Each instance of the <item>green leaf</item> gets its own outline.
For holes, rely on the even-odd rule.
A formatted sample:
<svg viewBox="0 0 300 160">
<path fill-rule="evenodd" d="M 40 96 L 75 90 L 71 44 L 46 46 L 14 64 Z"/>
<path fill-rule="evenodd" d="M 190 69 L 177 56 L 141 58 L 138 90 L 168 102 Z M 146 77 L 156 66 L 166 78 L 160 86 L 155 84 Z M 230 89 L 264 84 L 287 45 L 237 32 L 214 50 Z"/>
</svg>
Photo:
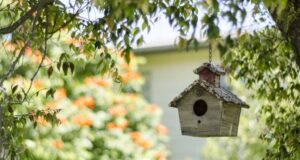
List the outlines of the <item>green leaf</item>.
<svg viewBox="0 0 300 160">
<path fill-rule="evenodd" d="M 61 66 L 61 62 L 58 62 L 57 64 L 57 68 L 60 72 Z"/>
<path fill-rule="evenodd" d="M 48 77 L 50 78 L 53 72 L 53 68 L 54 67 L 50 66 L 47 71 Z"/>
<path fill-rule="evenodd" d="M 52 88 L 50 88 L 46 93 L 46 98 L 48 98 L 48 96 L 51 96 L 53 99 L 54 97 L 55 90 Z"/>
<path fill-rule="evenodd" d="M 59 58 L 59 62 L 62 62 L 63 59 L 65 59 L 67 54 L 66 53 L 62 53 Z"/>
<path fill-rule="evenodd" d="M 126 35 L 124 37 L 124 41 L 127 46 L 130 44 L 129 37 L 130 36 Z"/>
<path fill-rule="evenodd" d="M 145 30 L 148 26 L 148 21 L 144 21 L 142 25 L 142 30 Z"/>
<path fill-rule="evenodd" d="M 137 45 L 139 46 L 143 44 L 144 40 L 143 37 L 140 37 L 137 41 Z"/>
<path fill-rule="evenodd" d="M 74 63 L 70 62 L 69 61 L 69 65 L 72 75 L 74 73 L 75 67 Z"/>
<path fill-rule="evenodd" d="M 130 62 L 130 54 L 131 48 L 126 48 L 125 51 L 125 60 L 128 65 Z"/>
<path fill-rule="evenodd" d="M 102 45 L 100 41 L 96 41 L 94 45 L 96 47 L 94 48 L 100 49 Z"/>
<path fill-rule="evenodd" d="M 12 88 L 12 93 L 16 93 L 14 92 L 18 89 L 18 85 L 14 85 Z"/>
<path fill-rule="evenodd" d="M 11 105 L 8 106 L 8 110 L 12 115 L 14 111 Z"/>
<path fill-rule="evenodd" d="M 22 99 L 22 95 L 20 94 L 16 94 L 16 97 L 18 101 L 21 101 Z"/>
<path fill-rule="evenodd" d="M 67 62 L 63 62 L 62 68 L 65 75 L 67 75 L 68 70 L 69 66 L 69 63 Z"/>
<path fill-rule="evenodd" d="M 137 27 L 135 28 L 134 28 L 132 33 L 134 37 L 135 36 L 140 32 L 140 29 Z"/>
</svg>

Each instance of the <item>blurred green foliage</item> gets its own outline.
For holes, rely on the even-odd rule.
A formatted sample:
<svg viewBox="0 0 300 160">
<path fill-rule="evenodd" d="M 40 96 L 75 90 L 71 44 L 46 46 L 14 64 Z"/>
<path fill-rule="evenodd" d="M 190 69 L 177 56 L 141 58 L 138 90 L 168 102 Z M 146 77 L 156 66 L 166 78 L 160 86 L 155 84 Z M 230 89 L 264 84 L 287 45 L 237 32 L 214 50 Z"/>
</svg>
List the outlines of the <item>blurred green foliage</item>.
<svg viewBox="0 0 300 160">
<path fill-rule="evenodd" d="M 33 122 L 33 126 L 37 126 L 36 118 L 41 116 L 55 124 L 57 120 L 56 115 L 59 110 L 38 110 L 44 103 L 36 104 L 31 101 L 36 98 L 42 102 L 49 98 L 54 98 L 58 86 L 64 84 L 72 85 L 66 82 L 76 77 L 77 82 L 83 81 L 84 77 L 96 74 L 102 76 L 107 74 L 116 82 L 122 81 L 116 61 L 112 56 L 110 48 L 113 47 L 119 51 L 118 55 L 128 63 L 130 63 L 132 46 L 144 43 L 143 33 L 151 30 L 151 24 L 157 22 L 161 16 L 165 16 L 172 27 L 180 33 L 178 43 L 180 47 L 193 46 L 198 47 L 197 30 L 207 36 L 209 41 L 217 41 L 220 35 L 219 21 L 224 18 L 231 25 L 237 29 L 237 41 L 230 36 L 219 42 L 218 47 L 222 54 L 226 65 L 231 66 L 233 78 L 242 79 L 247 88 L 255 90 L 253 97 L 261 100 L 260 116 L 266 127 L 261 137 L 265 141 L 271 144 L 266 153 L 266 159 L 299 159 L 299 99 L 299 80 L 298 76 L 300 63 L 299 30 L 300 15 L 298 2 L 294 0 L 279 0 L 275 1 L 265 0 L 230 0 L 226 1 L 210 0 L 160 0 L 156 1 L 116 0 L 107 1 L 99 0 L 92 1 L 88 0 L 66 1 L 54 0 L 6 0 L 0 2 L 0 32 L 1 50 L 0 69 L 1 73 L 0 82 L 0 157 L 8 156 L 14 160 L 22 151 L 23 127 L 28 121 Z M 251 34 L 244 34 L 243 25 L 248 15 L 247 10 L 248 5 L 253 6 L 252 15 L 258 24 L 272 18 L 276 27 Z M 42 81 L 43 87 L 38 90 L 32 90 L 38 83 L 34 79 L 44 77 Z M 66 35 L 70 35 L 71 39 L 65 45 L 59 42 Z M 18 85 L 12 79 L 25 79 L 26 85 Z M 121 87 L 121 91 L 135 92 L 134 87 Z M 57 72 L 65 75 L 64 81 L 56 79 Z M 77 96 L 74 92 L 71 96 Z M 203 16 L 199 17 L 200 12 Z"/>
<path fill-rule="evenodd" d="M 296 63 L 295 56 L 292 52 L 291 46 L 288 42 L 284 40 L 280 33 L 275 29 L 272 28 L 252 34 L 254 35 L 244 35 L 236 42 L 238 47 L 233 49 L 224 56 L 226 61 L 230 63 L 231 68 L 236 68 L 232 75 L 236 78 L 239 78 L 243 80 L 248 88 L 254 89 L 253 97 L 261 100 L 260 106 L 261 104 L 260 114 L 262 115 L 261 119 L 265 122 L 266 126 L 261 138 L 271 145 L 267 151 L 267 157 L 275 159 L 277 158 L 300 159 L 300 138 L 300 128 L 299 95 L 299 68 Z"/>
</svg>

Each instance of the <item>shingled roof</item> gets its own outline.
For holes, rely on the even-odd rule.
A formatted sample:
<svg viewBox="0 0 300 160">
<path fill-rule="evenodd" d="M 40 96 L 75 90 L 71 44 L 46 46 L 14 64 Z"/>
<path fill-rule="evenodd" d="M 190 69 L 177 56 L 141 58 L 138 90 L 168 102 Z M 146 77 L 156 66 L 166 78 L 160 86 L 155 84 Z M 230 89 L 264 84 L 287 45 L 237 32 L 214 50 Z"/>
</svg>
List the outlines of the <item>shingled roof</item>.
<svg viewBox="0 0 300 160">
<path fill-rule="evenodd" d="M 196 74 L 200 74 L 198 73 L 200 72 L 204 69 L 207 68 L 214 73 L 221 75 L 224 75 L 225 73 L 225 71 L 221 66 L 212 64 L 210 63 L 203 63 L 200 67 L 196 68 L 193 72 Z"/>
<path fill-rule="evenodd" d="M 172 107 L 177 107 L 178 104 L 181 99 L 194 87 L 198 85 L 217 98 L 224 102 L 240 105 L 240 106 L 245 108 L 249 108 L 249 107 L 246 103 L 241 100 L 235 95 L 229 91 L 221 87 L 216 87 L 213 85 L 203 80 L 196 80 L 191 84 L 187 87 L 187 88 L 171 101 L 169 105 Z"/>
</svg>

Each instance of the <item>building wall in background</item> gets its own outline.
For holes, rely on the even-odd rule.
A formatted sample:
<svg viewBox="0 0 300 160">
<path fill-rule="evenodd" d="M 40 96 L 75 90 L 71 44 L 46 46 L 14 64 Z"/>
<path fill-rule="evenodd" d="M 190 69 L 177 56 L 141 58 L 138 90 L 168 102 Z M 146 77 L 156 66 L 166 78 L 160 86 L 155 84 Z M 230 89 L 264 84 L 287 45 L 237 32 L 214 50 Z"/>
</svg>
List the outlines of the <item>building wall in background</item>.
<svg viewBox="0 0 300 160">
<path fill-rule="evenodd" d="M 151 102 L 157 104 L 162 108 L 163 112 L 162 120 L 164 125 L 168 128 L 169 132 L 170 140 L 169 146 L 172 153 L 170 159 L 173 160 L 188 160 L 192 159 L 199 160 L 201 148 L 205 142 L 205 138 L 199 138 L 184 136 L 181 135 L 178 112 L 176 108 L 172 108 L 168 106 L 170 101 L 182 91 L 191 83 L 198 78 L 192 71 L 203 63 L 208 61 L 208 48 L 204 47 L 197 51 L 193 50 L 188 51 L 184 50 L 180 50 L 161 51 L 158 49 L 154 50 L 153 53 L 149 52 L 145 53 L 138 53 L 146 58 L 147 63 L 141 67 L 143 72 L 147 73 L 146 77 L 147 83 L 147 96 Z M 217 54 L 213 54 L 213 63 L 219 63 L 219 57 Z"/>
</svg>

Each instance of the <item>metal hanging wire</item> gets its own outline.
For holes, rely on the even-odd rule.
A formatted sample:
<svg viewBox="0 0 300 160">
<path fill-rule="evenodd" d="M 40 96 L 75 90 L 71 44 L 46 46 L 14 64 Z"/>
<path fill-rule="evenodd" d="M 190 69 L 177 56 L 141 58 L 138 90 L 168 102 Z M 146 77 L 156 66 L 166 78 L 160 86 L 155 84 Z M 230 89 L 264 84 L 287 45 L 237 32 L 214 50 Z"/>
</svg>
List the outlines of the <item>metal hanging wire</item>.
<svg viewBox="0 0 300 160">
<path fill-rule="evenodd" d="M 212 62 L 212 47 L 210 42 L 208 48 L 209 46 L 209 64 L 213 63 Z"/>
</svg>

